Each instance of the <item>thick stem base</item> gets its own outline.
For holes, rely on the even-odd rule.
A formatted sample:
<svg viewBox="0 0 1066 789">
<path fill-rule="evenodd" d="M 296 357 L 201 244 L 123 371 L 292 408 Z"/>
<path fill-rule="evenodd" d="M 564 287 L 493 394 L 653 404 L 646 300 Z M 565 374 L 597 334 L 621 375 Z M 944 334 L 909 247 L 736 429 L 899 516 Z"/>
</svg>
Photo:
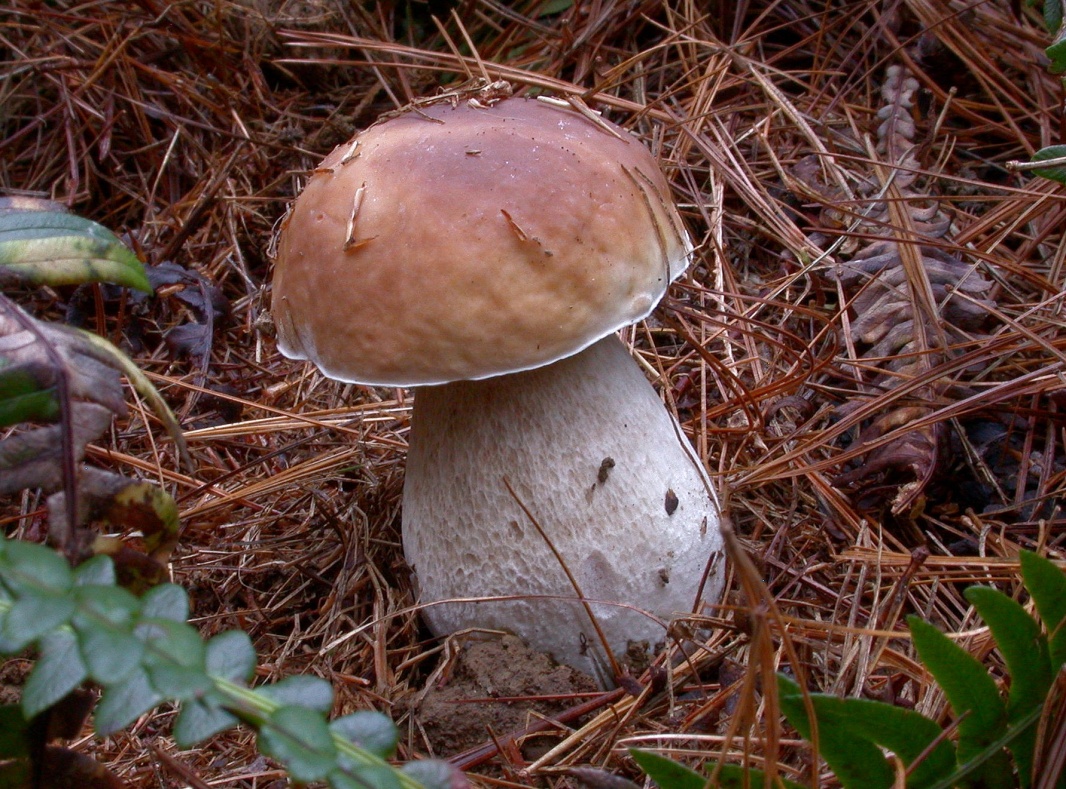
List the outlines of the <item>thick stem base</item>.
<svg viewBox="0 0 1066 789">
<path fill-rule="evenodd" d="M 630 648 L 647 651 L 667 639 L 664 621 L 693 610 L 707 564 L 712 563 L 702 598 L 717 602 L 724 578 L 718 509 L 708 478 L 674 420 L 618 338 L 612 335 L 577 355 L 547 367 L 493 379 L 422 388 L 417 390 L 403 502 L 403 542 L 430 628 L 440 636 L 468 628 L 500 629 L 518 634 L 535 649 L 551 653 L 560 661 L 604 679 L 605 655 L 589 619 L 559 561 L 531 520 L 535 519 L 581 588 L 618 658 Z M 501 602 L 438 601 L 505 596 Z"/>
</svg>

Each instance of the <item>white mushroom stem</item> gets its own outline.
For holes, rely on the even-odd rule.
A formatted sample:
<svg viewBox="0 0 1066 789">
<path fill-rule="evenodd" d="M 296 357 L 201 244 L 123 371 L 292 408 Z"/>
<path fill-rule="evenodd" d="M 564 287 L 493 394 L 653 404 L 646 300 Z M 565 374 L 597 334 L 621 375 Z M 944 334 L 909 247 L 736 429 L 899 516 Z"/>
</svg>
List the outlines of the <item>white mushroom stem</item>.
<svg viewBox="0 0 1066 789">
<path fill-rule="evenodd" d="M 584 607 L 577 603 L 574 586 L 530 518 L 535 519 L 576 580 L 615 655 L 621 658 L 632 644 L 645 651 L 666 641 L 665 620 L 693 611 L 708 562 L 711 566 L 702 597 L 717 602 L 723 581 L 718 511 L 710 481 L 677 424 L 618 338 L 614 334 L 576 355 L 545 367 L 500 377 L 417 389 L 403 499 L 403 541 L 430 628 L 439 636 L 474 627 L 510 631 L 562 662 L 609 681 L 608 662 Z M 440 601 L 498 596 L 512 598 L 504 601 Z"/>
</svg>

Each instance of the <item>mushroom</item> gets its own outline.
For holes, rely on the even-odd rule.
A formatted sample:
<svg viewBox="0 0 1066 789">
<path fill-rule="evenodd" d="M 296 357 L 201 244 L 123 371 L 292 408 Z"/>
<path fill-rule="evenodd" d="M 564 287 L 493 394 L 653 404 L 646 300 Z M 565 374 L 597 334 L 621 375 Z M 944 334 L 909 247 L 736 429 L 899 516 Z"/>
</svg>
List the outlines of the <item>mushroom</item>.
<svg viewBox="0 0 1066 789">
<path fill-rule="evenodd" d="M 649 315 L 670 283 L 686 269 L 693 250 L 654 157 L 634 136 L 579 104 L 550 99 L 506 98 L 484 93 L 425 101 L 381 120 L 332 152 L 313 173 L 279 229 L 272 301 L 279 348 L 287 357 L 311 360 L 330 378 L 361 384 L 416 387 L 403 498 L 402 541 L 429 628 L 438 636 L 470 628 L 511 631 L 560 661 L 608 680 L 627 649 L 650 650 L 667 639 L 665 621 L 721 594 L 719 513 L 712 485 L 679 426 L 615 332 Z"/>
</svg>

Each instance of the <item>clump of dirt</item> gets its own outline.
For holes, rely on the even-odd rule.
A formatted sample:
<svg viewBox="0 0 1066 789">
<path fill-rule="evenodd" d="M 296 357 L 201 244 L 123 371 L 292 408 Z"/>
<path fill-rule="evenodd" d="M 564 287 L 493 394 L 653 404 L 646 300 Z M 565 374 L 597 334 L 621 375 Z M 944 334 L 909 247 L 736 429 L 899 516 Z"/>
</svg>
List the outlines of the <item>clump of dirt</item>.
<svg viewBox="0 0 1066 789">
<path fill-rule="evenodd" d="M 0 664 L 0 706 L 20 704 L 21 693 L 31 666 L 28 661 L 13 659 Z"/>
<path fill-rule="evenodd" d="M 426 690 L 417 709 L 412 710 L 428 740 L 428 744 L 438 756 L 451 756 L 490 741 L 493 736 L 500 736 L 526 728 L 539 717 L 551 717 L 580 702 L 579 694 L 592 693 L 599 690 L 595 682 L 588 676 L 569 667 L 557 664 L 550 656 L 530 650 L 521 639 L 509 634 L 498 638 L 482 638 L 466 642 L 449 670 Z M 520 740 L 523 757 L 532 760 L 544 746 L 544 737 Z"/>
</svg>

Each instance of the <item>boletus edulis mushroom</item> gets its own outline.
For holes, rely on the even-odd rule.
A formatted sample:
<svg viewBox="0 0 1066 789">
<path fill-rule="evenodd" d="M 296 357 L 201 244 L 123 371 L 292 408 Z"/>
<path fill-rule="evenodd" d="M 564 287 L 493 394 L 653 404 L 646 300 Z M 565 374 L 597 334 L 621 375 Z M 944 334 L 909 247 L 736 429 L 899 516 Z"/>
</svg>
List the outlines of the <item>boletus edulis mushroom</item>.
<svg viewBox="0 0 1066 789">
<path fill-rule="evenodd" d="M 429 628 L 440 636 L 471 628 L 511 631 L 541 651 L 610 683 L 616 657 L 633 647 L 651 649 L 668 638 L 663 622 L 721 594 L 721 539 L 715 493 L 700 461 L 616 331 L 649 315 L 668 287 L 687 267 L 693 249 L 655 158 L 637 138 L 582 106 L 557 99 L 505 97 L 501 84 L 477 92 L 451 94 L 390 114 L 329 154 L 313 172 L 278 232 L 272 307 L 280 350 L 288 357 L 311 360 L 330 378 L 362 384 L 415 387 L 402 510 L 403 545 Z"/>
</svg>

